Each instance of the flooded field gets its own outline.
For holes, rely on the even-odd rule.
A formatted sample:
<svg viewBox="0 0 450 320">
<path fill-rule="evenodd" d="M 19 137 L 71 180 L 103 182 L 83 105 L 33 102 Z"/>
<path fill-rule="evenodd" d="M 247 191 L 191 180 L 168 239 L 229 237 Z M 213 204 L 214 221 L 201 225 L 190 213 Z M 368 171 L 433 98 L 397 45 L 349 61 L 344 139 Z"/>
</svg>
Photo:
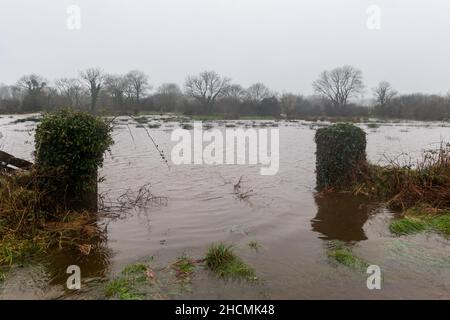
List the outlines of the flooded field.
<svg viewBox="0 0 450 320">
<path fill-rule="evenodd" d="M 163 161 L 143 128 L 125 117 L 116 119 L 117 124 L 113 134 L 115 143 L 100 173 L 106 180 L 99 185 L 101 194 L 110 199 L 115 199 L 128 190 L 137 190 L 148 183 L 153 195 L 167 197 L 167 202 L 128 212 L 118 219 L 102 218 L 98 224 L 104 228 L 107 240 L 102 249 L 87 255 L 76 252 L 56 252 L 42 262 L 44 278 L 37 276 L 35 288 L 20 268 L 11 270 L 11 278 L 5 281 L 0 298 L 102 298 L 100 287 L 95 285 L 112 277 L 127 265 L 150 259 L 156 270 L 161 270 L 184 254 L 201 260 L 210 244 L 222 241 L 235 246 L 236 253 L 249 265 L 255 269 L 258 281 L 250 283 L 242 281 L 223 281 L 199 266 L 189 286 L 176 292 L 167 289 L 160 292 L 160 298 L 227 299 L 311 299 L 315 298 L 358 299 L 416 299 L 450 299 L 450 240 L 434 234 L 399 237 L 391 235 L 387 223 L 396 215 L 379 204 L 349 195 L 318 197 L 315 193 L 315 145 L 313 139 L 317 127 L 324 124 L 313 122 L 292 122 L 282 121 L 265 125 L 276 125 L 280 132 L 280 166 L 278 174 L 271 176 L 261 176 L 258 165 L 173 165 L 169 158 L 174 143 L 170 138 L 173 129 L 180 127 L 180 123 L 149 118 L 149 124 L 161 123 L 160 127 L 144 124 L 153 138 L 168 157 L 168 167 Z M 367 149 L 369 160 L 375 163 L 399 162 L 412 163 L 421 156 L 423 150 L 438 147 L 441 141 L 450 141 L 450 126 L 440 123 L 401 122 L 397 123 L 357 124 L 367 132 L 368 144 Z M 34 122 L 13 122 L 26 116 L 1 116 L 0 121 L 0 149 L 23 158 L 32 160 Z M 350 244 L 355 255 L 381 268 L 383 277 L 382 290 L 368 290 L 366 286 L 367 275 L 332 261 L 326 253 L 336 240 Z M 63 289 L 67 277 L 66 268 L 70 265 L 80 265 L 83 281 L 83 289 L 75 293 Z M 226 123 L 241 127 L 256 126 L 270 121 L 242 121 L 211 122 L 211 126 L 226 129 Z M 242 176 L 242 190 L 251 191 L 249 197 L 241 199 L 234 193 L 234 186 Z"/>
</svg>

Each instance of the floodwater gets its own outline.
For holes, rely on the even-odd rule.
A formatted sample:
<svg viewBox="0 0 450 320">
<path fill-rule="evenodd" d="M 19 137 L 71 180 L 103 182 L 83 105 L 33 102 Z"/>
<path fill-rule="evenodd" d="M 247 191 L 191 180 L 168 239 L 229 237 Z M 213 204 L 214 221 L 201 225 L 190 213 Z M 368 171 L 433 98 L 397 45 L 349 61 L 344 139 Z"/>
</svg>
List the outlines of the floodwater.
<svg viewBox="0 0 450 320">
<path fill-rule="evenodd" d="M 259 281 L 252 283 L 221 280 L 203 270 L 193 277 L 191 290 L 173 298 L 212 299 L 331 299 L 450 299 L 450 240 L 433 234 L 402 237 L 391 236 L 387 224 L 396 215 L 379 204 L 349 195 L 318 197 L 315 193 L 315 145 L 313 139 L 318 123 L 280 121 L 277 128 L 280 132 L 280 166 L 278 174 L 271 176 L 261 176 L 259 165 L 173 165 L 170 160 L 171 150 L 175 143 L 170 140 L 172 130 L 180 126 L 176 122 L 161 122 L 161 128 L 147 129 L 169 159 L 169 168 L 162 160 L 144 129 L 120 119 L 118 125 L 114 132 L 115 143 L 100 173 L 106 180 L 99 185 L 100 191 L 113 199 L 130 189 L 137 190 L 148 183 L 154 195 L 167 197 L 167 203 L 131 211 L 120 219 L 105 219 L 99 222 L 106 226 L 107 243 L 103 249 L 86 256 L 76 252 L 58 252 L 49 257 L 48 267 L 51 275 L 47 282 L 50 287 L 65 283 L 67 265 L 78 264 L 81 268 L 83 280 L 99 277 L 112 277 L 126 265 L 153 257 L 154 263 L 163 267 L 184 253 L 196 258 L 203 257 L 207 248 L 213 243 L 221 241 L 234 245 L 237 254 L 256 271 Z M 401 122 L 380 124 L 378 128 L 370 129 L 364 124 L 359 124 L 368 134 L 368 157 L 371 162 L 382 163 L 389 161 L 411 162 L 419 158 L 424 149 L 436 148 L 441 141 L 450 141 L 450 126 L 440 123 Z M 4 117 L 0 119 L 0 149 L 26 159 L 32 159 L 34 123 L 9 124 L 14 120 L 25 116 Z M 366 284 L 368 275 L 331 261 L 327 254 L 330 243 L 337 240 L 346 242 L 357 256 L 381 268 L 383 279 L 381 290 L 368 290 Z M 234 186 L 242 176 L 242 190 L 253 190 L 247 199 L 239 199 L 234 192 Z M 259 251 L 252 250 L 248 244 L 255 240 L 259 245 Z M 234 121 L 238 127 L 253 123 L 249 121 Z M 22 298 L 17 294 L 5 292 L 4 297 Z M 226 130 L 223 124 L 215 122 L 214 126 Z M 70 298 L 68 292 L 59 298 Z"/>
</svg>

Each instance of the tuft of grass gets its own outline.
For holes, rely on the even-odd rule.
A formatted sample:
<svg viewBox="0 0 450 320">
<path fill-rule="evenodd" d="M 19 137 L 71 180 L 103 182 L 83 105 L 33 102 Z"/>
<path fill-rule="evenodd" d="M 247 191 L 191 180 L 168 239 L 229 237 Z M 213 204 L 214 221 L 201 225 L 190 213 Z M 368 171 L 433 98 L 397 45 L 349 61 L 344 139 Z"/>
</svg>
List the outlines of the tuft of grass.
<svg viewBox="0 0 450 320">
<path fill-rule="evenodd" d="M 193 260 L 186 256 L 182 256 L 175 262 L 174 267 L 180 272 L 189 274 L 193 273 L 195 269 L 195 265 L 193 261 Z"/>
<path fill-rule="evenodd" d="M 224 243 L 220 243 L 211 246 L 208 250 L 205 258 L 206 264 L 209 269 L 221 277 L 228 278 L 243 278 L 249 280 L 256 280 L 254 269 L 246 265 L 239 257 L 234 254 L 232 245 L 225 245 Z"/>
<path fill-rule="evenodd" d="M 408 210 L 404 213 L 403 217 L 395 220 L 390 223 L 389 228 L 391 232 L 397 235 L 409 235 L 424 232 L 434 232 L 439 233 L 445 236 L 450 236 L 450 212 L 448 211 L 424 207 L 420 208 L 415 207 Z M 429 213 L 431 209 L 433 212 Z"/>
<path fill-rule="evenodd" d="M 353 254 L 352 250 L 340 242 L 334 242 L 328 252 L 328 256 L 337 262 L 341 264 L 356 270 L 363 272 L 365 272 L 369 266 L 367 262 L 357 257 Z"/>
<path fill-rule="evenodd" d="M 13 233 L 6 233 L 1 237 L 0 246 L 0 265 L 11 265 L 14 263 L 20 263 L 31 259 L 35 255 L 39 253 L 44 253 L 46 250 L 46 245 L 42 240 L 37 237 L 34 240 L 30 239 L 26 239 L 19 237 Z"/>
<path fill-rule="evenodd" d="M 128 279 L 121 278 L 112 280 L 108 283 L 105 289 L 105 295 L 108 297 L 116 297 L 122 300 L 139 300 L 143 299 L 143 295 L 138 293 L 133 292 L 132 287 Z"/>
<path fill-rule="evenodd" d="M 138 292 L 136 286 L 140 284 L 146 283 L 148 279 L 146 274 L 147 270 L 147 265 L 140 263 L 139 264 L 129 265 L 124 268 L 118 277 L 108 282 L 105 288 L 105 296 L 112 298 L 117 298 L 121 300 L 140 300 L 145 298 L 145 295 Z"/>
<path fill-rule="evenodd" d="M 437 232 L 438 232 L 447 236 L 450 236 L 450 214 L 444 214 L 431 218 L 428 223 L 430 227 Z"/>
<path fill-rule="evenodd" d="M 184 256 L 179 257 L 177 261 L 172 264 L 171 267 L 175 272 L 175 276 L 177 280 L 178 281 L 182 283 L 190 282 L 192 276 L 195 270 L 196 266 L 196 261 L 195 261 L 186 255 L 182 255 Z"/>
<path fill-rule="evenodd" d="M 130 265 L 126 266 L 122 271 L 122 274 L 127 275 L 134 275 L 138 274 L 143 273 L 147 270 L 147 268 L 144 264 L 140 263 L 132 265 Z"/>
<path fill-rule="evenodd" d="M 161 127 L 161 124 L 159 123 L 155 123 L 153 124 L 149 124 L 148 127 L 152 129 L 156 129 Z"/>
<path fill-rule="evenodd" d="M 426 224 L 422 221 L 415 218 L 406 217 L 396 220 L 392 221 L 389 226 L 389 230 L 393 233 L 399 235 L 415 234 L 418 233 L 425 231 L 427 228 Z"/>
<path fill-rule="evenodd" d="M 141 263 L 137 264 L 131 265 L 125 267 L 122 271 L 122 275 L 130 277 L 133 282 L 140 283 L 146 282 L 147 280 L 146 272 L 147 270 L 147 266 Z"/>
</svg>

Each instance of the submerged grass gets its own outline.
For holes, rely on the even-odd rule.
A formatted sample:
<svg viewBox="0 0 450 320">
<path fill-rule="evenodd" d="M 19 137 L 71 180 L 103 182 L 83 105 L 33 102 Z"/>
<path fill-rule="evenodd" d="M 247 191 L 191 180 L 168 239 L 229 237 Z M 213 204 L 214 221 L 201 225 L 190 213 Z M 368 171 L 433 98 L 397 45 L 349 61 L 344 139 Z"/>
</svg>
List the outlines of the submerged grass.
<svg viewBox="0 0 450 320">
<path fill-rule="evenodd" d="M 341 242 L 332 242 L 328 251 L 328 256 L 337 262 L 341 264 L 356 270 L 363 272 L 365 272 L 370 264 L 354 255 L 351 249 Z"/>
<path fill-rule="evenodd" d="M 395 220 L 390 223 L 389 228 L 391 232 L 397 235 L 406 235 L 415 234 L 423 232 L 434 232 L 439 233 L 450 238 L 450 211 L 446 210 L 442 210 L 425 207 L 416 207 L 408 209 L 403 215 L 403 217 Z"/>
<path fill-rule="evenodd" d="M 255 251 L 259 251 L 260 247 L 260 245 L 257 241 L 253 240 L 249 242 L 248 245 L 250 248 L 251 249 Z"/>
<path fill-rule="evenodd" d="M 194 272 L 195 268 L 195 262 L 187 256 L 182 256 L 173 264 L 173 268 L 178 272 L 185 274 L 191 274 Z"/>
<path fill-rule="evenodd" d="M 140 292 L 137 288 L 137 286 L 148 282 L 148 278 L 147 274 L 148 268 L 145 264 L 139 263 L 137 264 L 129 265 L 124 268 L 118 277 L 108 282 L 105 288 L 105 293 L 106 297 L 111 298 L 116 298 L 122 300 L 141 300 L 145 298 L 145 294 Z"/>
<path fill-rule="evenodd" d="M 174 298 L 178 296 L 191 291 L 191 281 L 196 269 L 196 265 L 204 260 L 194 260 L 186 255 L 176 258 L 178 259 L 167 266 L 154 269 L 148 262 L 132 264 L 125 266 L 121 272 L 114 278 L 109 281 L 104 288 L 104 293 L 107 298 L 123 300 L 140 300 L 163 299 Z"/>
<path fill-rule="evenodd" d="M 143 298 L 142 294 L 136 293 L 131 290 L 133 290 L 129 280 L 122 278 L 110 281 L 107 285 L 105 289 L 105 295 L 108 297 L 116 297 L 121 300 L 140 300 Z"/>
<path fill-rule="evenodd" d="M 195 260 L 186 255 L 183 255 L 176 260 L 172 265 L 171 263 L 171 268 L 175 273 L 176 282 L 178 282 L 182 284 L 186 284 L 190 282 L 193 274 L 194 274 L 196 267 L 196 263 L 199 262 Z"/>
<path fill-rule="evenodd" d="M 205 259 L 207 267 L 216 274 L 221 277 L 228 278 L 241 278 L 249 280 L 254 280 L 256 279 L 254 270 L 243 262 L 233 251 L 233 247 L 229 245 L 225 245 L 224 243 L 220 243 L 211 246 L 208 250 Z"/>
</svg>

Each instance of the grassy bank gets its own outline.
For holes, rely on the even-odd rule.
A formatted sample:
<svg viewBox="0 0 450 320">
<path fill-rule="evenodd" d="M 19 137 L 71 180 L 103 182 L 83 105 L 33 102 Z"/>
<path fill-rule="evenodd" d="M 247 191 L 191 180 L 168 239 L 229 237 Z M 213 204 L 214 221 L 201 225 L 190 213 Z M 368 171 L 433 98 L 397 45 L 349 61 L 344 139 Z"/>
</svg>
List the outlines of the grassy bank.
<svg viewBox="0 0 450 320">
<path fill-rule="evenodd" d="M 446 144 L 442 143 L 439 149 L 424 152 L 422 159 L 416 163 L 404 166 L 393 162 L 386 166 L 382 166 L 365 163 L 361 165 L 357 172 L 353 190 L 355 194 L 361 194 L 386 200 L 390 208 L 405 210 L 415 206 L 426 206 L 443 209 L 450 207 L 450 144 Z"/>
<path fill-rule="evenodd" d="M 386 166 L 373 165 L 366 162 L 360 166 L 355 176 L 355 181 L 353 185 L 353 192 L 358 195 L 365 195 L 386 202 L 388 207 L 401 212 L 400 218 L 394 220 L 390 225 L 391 232 L 398 235 L 411 234 L 423 232 L 436 232 L 446 236 L 450 236 L 450 144 L 441 143 L 440 148 L 424 152 L 423 157 L 419 162 L 405 166 L 393 162 Z"/>
</svg>

